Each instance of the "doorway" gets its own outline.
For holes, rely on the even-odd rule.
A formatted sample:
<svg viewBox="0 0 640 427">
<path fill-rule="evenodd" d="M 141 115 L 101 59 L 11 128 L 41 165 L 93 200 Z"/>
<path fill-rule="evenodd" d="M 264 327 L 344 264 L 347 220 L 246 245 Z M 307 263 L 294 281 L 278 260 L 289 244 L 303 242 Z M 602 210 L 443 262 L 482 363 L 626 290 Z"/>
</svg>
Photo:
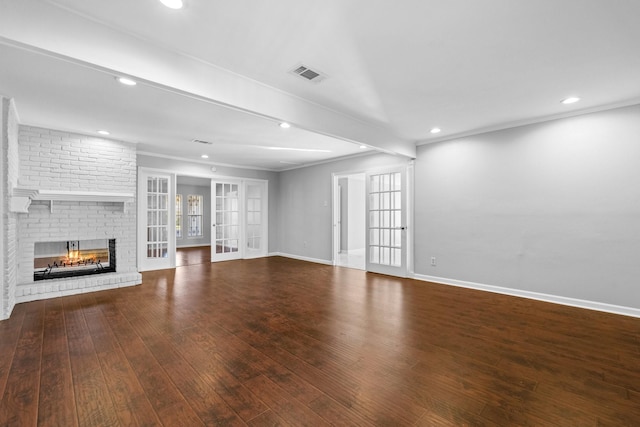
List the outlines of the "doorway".
<svg viewBox="0 0 640 427">
<path fill-rule="evenodd" d="M 334 241 L 334 261 L 335 265 L 362 270 L 366 270 L 366 176 L 364 172 L 345 175 L 334 175 L 334 182 L 335 232 Z"/>
<path fill-rule="evenodd" d="M 212 206 L 212 226 L 211 262 L 261 257 L 267 256 L 268 240 L 268 182 L 263 180 L 237 179 L 212 179 L 211 184 Z"/>
<path fill-rule="evenodd" d="M 211 213 L 210 209 L 211 179 L 201 177 L 178 175 L 176 181 L 175 218 L 176 252 L 176 266 L 182 266 L 206 263 L 210 262 L 209 256 L 211 241 Z"/>
</svg>

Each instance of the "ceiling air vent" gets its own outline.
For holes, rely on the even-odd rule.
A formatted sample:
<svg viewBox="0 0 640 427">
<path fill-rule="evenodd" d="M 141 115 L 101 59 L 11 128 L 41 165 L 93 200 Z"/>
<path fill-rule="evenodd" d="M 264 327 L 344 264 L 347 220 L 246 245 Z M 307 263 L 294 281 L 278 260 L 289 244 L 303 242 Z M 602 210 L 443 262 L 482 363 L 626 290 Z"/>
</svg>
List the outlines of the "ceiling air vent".
<svg viewBox="0 0 640 427">
<path fill-rule="evenodd" d="M 206 141 L 197 139 L 193 139 L 192 141 L 196 143 L 198 143 L 208 145 L 213 145 L 213 143 L 211 142 Z"/>
<path fill-rule="evenodd" d="M 298 65 L 290 71 L 290 73 L 301 77 L 309 81 L 316 83 L 323 81 L 327 76 L 320 72 L 312 69 L 304 65 Z"/>
</svg>

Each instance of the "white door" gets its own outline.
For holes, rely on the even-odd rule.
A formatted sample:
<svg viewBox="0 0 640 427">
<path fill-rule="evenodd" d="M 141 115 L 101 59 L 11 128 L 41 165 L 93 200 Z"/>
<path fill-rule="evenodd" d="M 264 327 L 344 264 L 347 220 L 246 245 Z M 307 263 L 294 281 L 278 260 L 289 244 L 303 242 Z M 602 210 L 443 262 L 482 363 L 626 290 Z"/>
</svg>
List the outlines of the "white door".
<svg viewBox="0 0 640 427">
<path fill-rule="evenodd" d="M 367 271 L 403 277 L 407 276 L 407 217 L 406 206 L 407 202 L 406 179 L 406 168 L 403 167 L 369 173 L 366 174 L 367 208 L 366 226 L 367 230 L 366 243 L 366 267 Z"/>
<path fill-rule="evenodd" d="M 243 257 L 242 246 L 243 236 L 242 193 L 241 195 L 242 186 L 240 181 L 220 181 L 212 180 L 212 233 L 211 256 L 212 262 L 239 259 Z"/>
<path fill-rule="evenodd" d="M 138 240 L 139 244 L 138 251 L 138 267 L 140 271 L 175 268 L 175 258 L 176 246 L 174 226 L 175 220 L 174 206 L 175 202 L 175 176 L 171 174 L 151 171 L 140 168 L 138 179 L 138 206 L 139 230 Z"/>
<path fill-rule="evenodd" d="M 245 181 L 246 207 L 246 228 L 245 237 L 246 241 L 244 258 L 249 258 L 262 257 L 267 255 L 267 247 L 268 243 L 267 234 L 268 230 L 267 181 Z"/>
</svg>

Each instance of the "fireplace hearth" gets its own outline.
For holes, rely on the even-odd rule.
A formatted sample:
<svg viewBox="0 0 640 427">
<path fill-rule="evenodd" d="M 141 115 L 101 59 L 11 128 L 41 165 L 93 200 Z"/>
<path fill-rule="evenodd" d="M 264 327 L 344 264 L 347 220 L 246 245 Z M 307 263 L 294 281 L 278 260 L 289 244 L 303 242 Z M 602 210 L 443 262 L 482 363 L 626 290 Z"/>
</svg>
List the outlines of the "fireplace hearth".
<svg viewBox="0 0 640 427">
<path fill-rule="evenodd" d="M 91 240 L 81 240 L 50 242 L 36 242 L 34 248 L 34 281 L 50 279 L 65 278 L 98 274 L 111 273 L 116 271 L 116 258 L 115 254 L 116 248 L 115 239 L 93 239 Z"/>
</svg>

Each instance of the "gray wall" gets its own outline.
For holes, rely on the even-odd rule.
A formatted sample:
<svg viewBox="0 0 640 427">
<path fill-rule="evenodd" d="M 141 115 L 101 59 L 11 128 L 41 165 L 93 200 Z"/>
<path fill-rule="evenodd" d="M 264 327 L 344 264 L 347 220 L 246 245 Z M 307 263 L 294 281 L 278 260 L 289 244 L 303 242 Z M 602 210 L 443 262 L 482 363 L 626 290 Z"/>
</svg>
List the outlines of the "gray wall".
<svg viewBox="0 0 640 427">
<path fill-rule="evenodd" d="M 280 213 L 278 220 L 280 232 L 280 252 L 286 254 L 309 258 L 326 262 L 332 262 L 332 240 L 333 236 L 332 209 L 332 173 L 340 173 L 360 172 L 382 167 L 403 164 L 407 164 L 408 160 L 404 157 L 381 154 L 374 154 L 282 172 L 280 176 L 280 195 L 278 202 Z"/>
<path fill-rule="evenodd" d="M 637 284 L 640 271 L 640 106 L 633 106 L 464 138 L 419 147 L 415 170 L 415 271 L 420 274 L 624 306 L 640 308 L 640 288 Z M 428 265 L 431 256 L 437 257 L 437 267 Z"/>
<path fill-rule="evenodd" d="M 640 273 L 640 109 L 638 105 L 420 146 L 415 164 L 414 245 L 414 269 L 417 274 L 452 281 L 461 281 L 636 308 L 640 308 L 640 288 L 636 283 Z M 328 262 L 332 260 L 332 173 L 343 174 L 408 163 L 404 157 L 375 154 L 278 173 L 219 168 L 218 174 L 269 179 L 270 205 L 270 251 Z M 211 175 L 208 166 L 161 159 L 150 160 L 139 155 L 138 165 Z M 430 257 L 437 257 L 437 266 L 430 266 Z"/>
</svg>

